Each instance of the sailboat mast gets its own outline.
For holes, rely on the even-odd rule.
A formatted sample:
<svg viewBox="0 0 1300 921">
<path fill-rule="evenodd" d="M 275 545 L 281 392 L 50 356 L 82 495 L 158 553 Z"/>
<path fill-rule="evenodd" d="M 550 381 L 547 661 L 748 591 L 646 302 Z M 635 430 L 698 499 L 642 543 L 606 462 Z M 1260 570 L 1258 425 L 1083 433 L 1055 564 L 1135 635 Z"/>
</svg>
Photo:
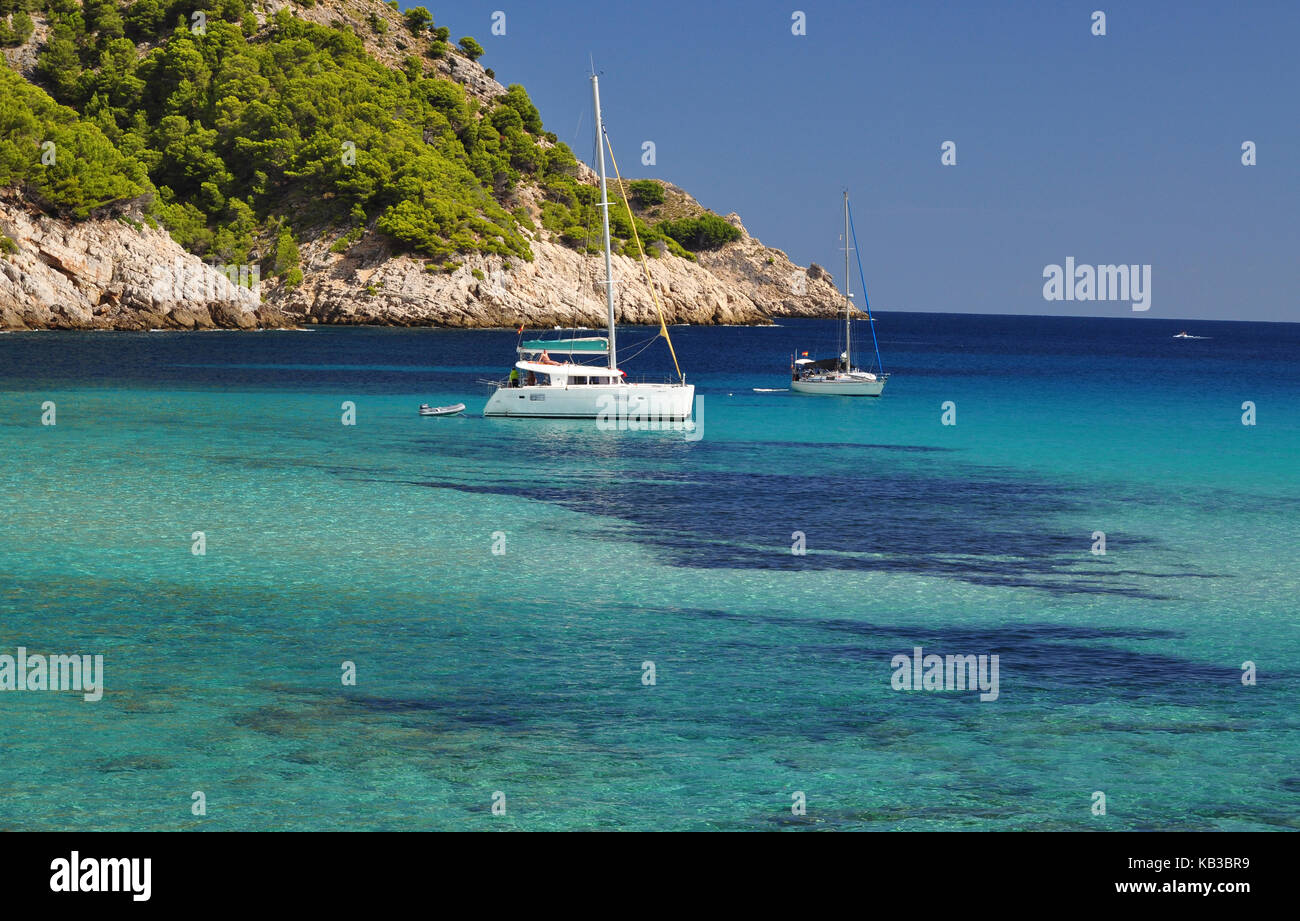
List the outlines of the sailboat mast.
<svg viewBox="0 0 1300 921">
<path fill-rule="evenodd" d="M 614 289 L 614 283 L 612 271 L 611 242 L 609 219 L 609 208 L 604 151 L 604 137 L 597 75 L 593 73 L 591 79 L 592 83 L 595 118 L 596 139 L 598 151 L 601 200 L 599 205 L 602 215 L 606 296 L 608 316 L 608 366 L 610 370 L 617 370 Z"/>
<path fill-rule="evenodd" d="M 849 211 L 847 189 L 843 192 L 844 204 L 844 233 L 843 237 L 845 244 L 845 295 L 846 299 L 845 316 L 846 325 L 845 336 L 845 347 L 844 368 L 845 372 L 852 369 L 851 333 L 851 325 L 850 260 L 849 256 L 850 244 Z"/>
</svg>

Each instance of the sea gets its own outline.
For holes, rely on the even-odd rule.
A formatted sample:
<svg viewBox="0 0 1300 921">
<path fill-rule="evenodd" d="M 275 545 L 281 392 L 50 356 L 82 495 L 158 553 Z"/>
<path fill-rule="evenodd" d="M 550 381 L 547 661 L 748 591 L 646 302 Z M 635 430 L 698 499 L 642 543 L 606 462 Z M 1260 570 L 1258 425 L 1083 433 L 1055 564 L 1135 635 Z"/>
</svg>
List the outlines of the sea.
<svg viewBox="0 0 1300 921">
<path fill-rule="evenodd" d="M 874 323 L 888 383 L 880 399 L 796 395 L 787 390 L 794 356 L 835 354 L 834 320 L 783 320 L 770 327 L 670 329 L 682 370 L 697 389 L 697 426 L 622 432 L 590 421 L 483 418 L 490 382 L 509 373 L 516 331 L 320 327 L 268 332 L 15 332 L 0 337 L 0 830 L 1300 830 L 1300 324 L 892 313 Z M 102 656 L 102 699 L 71 690 L 21 690 L 15 685 L 20 648 L 29 656 Z M 662 379 L 674 366 L 654 327 L 618 331 L 630 378 Z M 467 404 L 461 417 L 421 418 L 418 405 Z M 959 687 L 969 656 L 996 682 Z"/>
</svg>

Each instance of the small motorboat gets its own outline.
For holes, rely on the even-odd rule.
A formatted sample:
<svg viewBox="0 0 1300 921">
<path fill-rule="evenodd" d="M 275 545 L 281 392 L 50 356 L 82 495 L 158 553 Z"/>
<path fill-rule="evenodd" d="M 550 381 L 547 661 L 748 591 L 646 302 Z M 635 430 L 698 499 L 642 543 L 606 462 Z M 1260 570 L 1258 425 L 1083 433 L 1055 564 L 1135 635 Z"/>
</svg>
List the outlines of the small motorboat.
<svg viewBox="0 0 1300 921">
<path fill-rule="evenodd" d="M 1198 338 L 1191 335 L 1187 331 L 1182 331 L 1172 337 L 1178 339 L 1187 339 Z"/>
<path fill-rule="evenodd" d="M 466 410 L 466 405 L 462 403 L 438 407 L 432 407 L 427 404 L 421 404 L 419 411 L 419 416 L 453 416 L 458 415 Z"/>
</svg>

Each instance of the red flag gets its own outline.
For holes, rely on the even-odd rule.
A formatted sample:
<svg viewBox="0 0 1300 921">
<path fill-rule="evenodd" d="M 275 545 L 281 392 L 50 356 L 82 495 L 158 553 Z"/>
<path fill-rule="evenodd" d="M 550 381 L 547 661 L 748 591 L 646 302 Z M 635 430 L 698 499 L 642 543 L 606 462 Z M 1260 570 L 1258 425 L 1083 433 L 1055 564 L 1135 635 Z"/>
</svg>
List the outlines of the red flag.
<svg viewBox="0 0 1300 921">
<path fill-rule="evenodd" d="M 803 351 L 801 354 L 801 357 L 806 357 L 808 356 L 808 352 L 807 351 Z"/>
<path fill-rule="evenodd" d="M 523 326 L 522 323 L 517 332 L 517 334 L 521 335 L 524 329 L 524 324 Z"/>
</svg>

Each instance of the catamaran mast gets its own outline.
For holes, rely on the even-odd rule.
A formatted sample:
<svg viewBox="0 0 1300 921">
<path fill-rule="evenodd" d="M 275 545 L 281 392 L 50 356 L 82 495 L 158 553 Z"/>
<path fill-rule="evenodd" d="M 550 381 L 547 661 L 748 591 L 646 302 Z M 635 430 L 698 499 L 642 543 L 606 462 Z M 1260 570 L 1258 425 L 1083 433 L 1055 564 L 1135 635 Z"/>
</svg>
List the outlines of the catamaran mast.
<svg viewBox="0 0 1300 921">
<path fill-rule="evenodd" d="M 604 137 L 597 75 L 591 76 L 595 114 L 596 141 L 599 154 L 599 170 L 601 201 L 599 206 L 602 214 L 606 295 L 608 315 L 608 366 L 610 370 L 617 370 L 614 293 L 614 281 L 612 273 L 611 245 L 605 159 L 604 154 Z"/>
<path fill-rule="evenodd" d="M 843 237 L 845 244 L 845 295 L 846 299 L 845 316 L 846 321 L 845 340 L 844 371 L 848 371 L 852 369 L 851 334 L 851 304 L 850 261 L 849 256 L 850 246 L 849 210 L 847 188 L 843 191 L 844 205 L 844 233 Z"/>
</svg>

